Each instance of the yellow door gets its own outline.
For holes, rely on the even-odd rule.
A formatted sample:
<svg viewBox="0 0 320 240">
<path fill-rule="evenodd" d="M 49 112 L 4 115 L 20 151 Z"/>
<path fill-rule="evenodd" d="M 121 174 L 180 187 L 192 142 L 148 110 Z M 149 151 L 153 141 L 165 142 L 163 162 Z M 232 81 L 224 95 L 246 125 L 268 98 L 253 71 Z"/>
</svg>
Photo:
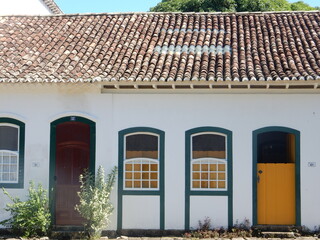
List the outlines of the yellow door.
<svg viewBox="0 0 320 240">
<path fill-rule="evenodd" d="M 296 217 L 295 206 L 295 163 L 257 163 L 257 209 L 258 224 L 287 225 L 294 225 Z"/>
</svg>

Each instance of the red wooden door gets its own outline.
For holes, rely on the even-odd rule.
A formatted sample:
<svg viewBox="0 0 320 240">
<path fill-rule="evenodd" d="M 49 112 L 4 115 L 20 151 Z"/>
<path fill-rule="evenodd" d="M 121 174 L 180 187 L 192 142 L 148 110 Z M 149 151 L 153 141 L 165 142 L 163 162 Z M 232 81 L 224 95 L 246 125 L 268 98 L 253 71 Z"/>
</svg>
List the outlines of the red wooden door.
<svg viewBox="0 0 320 240">
<path fill-rule="evenodd" d="M 74 207 L 80 201 L 77 193 L 80 189 L 80 185 L 79 178 L 80 174 L 84 172 L 84 169 L 89 169 L 90 147 L 90 127 L 86 124 L 78 122 L 67 122 L 57 125 L 56 131 L 56 168 L 55 172 L 56 180 L 55 213 L 56 225 L 82 225 L 83 220 Z"/>
</svg>

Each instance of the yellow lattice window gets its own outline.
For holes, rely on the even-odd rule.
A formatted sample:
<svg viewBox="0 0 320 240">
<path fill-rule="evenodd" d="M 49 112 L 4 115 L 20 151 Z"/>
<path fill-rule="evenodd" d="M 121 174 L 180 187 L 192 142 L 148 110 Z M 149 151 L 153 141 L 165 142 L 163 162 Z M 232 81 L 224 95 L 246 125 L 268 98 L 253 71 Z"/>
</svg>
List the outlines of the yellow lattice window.
<svg viewBox="0 0 320 240">
<path fill-rule="evenodd" d="M 192 148 L 191 171 L 191 190 L 227 190 L 227 176 L 226 143 L 226 138 L 224 135 L 213 133 L 205 133 L 192 136 Z"/>
<path fill-rule="evenodd" d="M 192 166 L 191 170 L 192 174 L 192 188 L 195 189 L 226 189 L 226 180 L 227 182 L 226 173 L 226 161 L 217 160 L 209 159 L 202 159 L 200 160 L 196 160 L 192 161 Z"/>
<path fill-rule="evenodd" d="M 134 160 L 130 160 L 125 162 L 125 188 L 148 188 L 157 189 L 158 187 L 159 176 L 158 171 L 158 161 L 143 159 L 136 159 Z"/>
</svg>

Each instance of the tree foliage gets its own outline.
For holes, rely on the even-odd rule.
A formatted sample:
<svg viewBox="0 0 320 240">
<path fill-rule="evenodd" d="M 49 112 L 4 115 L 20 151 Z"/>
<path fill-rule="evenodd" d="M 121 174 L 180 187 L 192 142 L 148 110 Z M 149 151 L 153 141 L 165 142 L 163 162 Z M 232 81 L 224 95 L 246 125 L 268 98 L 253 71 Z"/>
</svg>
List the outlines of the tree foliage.
<svg viewBox="0 0 320 240">
<path fill-rule="evenodd" d="M 237 9 L 235 9 L 239 12 L 250 11 L 248 12 L 263 11 L 289 11 L 291 10 L 291 6 L 289 2 L 286 1 L 288 0 L 238 0 L 237 3 Z"/>
<path fill-rule="evenodd" d="M 317 10 L 315 9 L 319 10 L 319 7 L 314 8 L 302 1 L 298 1 L 291 4 L 291 9 L 292 11 L 305 10 L 307 11 L 312 10 Z"/>
<path fill-rule="evenodd" d="M 299 1 L 294 3 L 290 3 L 286 0 L 163 0 L 155 6 L 150 9 L 150 11 L 157 12 L 218 12 L 242 12 L 247 11 L 251 12 L 258 11 L 284 11 L 315 10 L 320 8 L 314 8 L 310 6 L 302 1 Z"/>
</svg>

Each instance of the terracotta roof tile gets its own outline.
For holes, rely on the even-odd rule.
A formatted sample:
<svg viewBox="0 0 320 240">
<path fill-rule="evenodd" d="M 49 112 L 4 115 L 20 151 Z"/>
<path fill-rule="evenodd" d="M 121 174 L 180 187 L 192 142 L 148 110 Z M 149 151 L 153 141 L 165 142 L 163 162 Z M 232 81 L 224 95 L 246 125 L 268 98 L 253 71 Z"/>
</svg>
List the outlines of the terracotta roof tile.
<svg viewBox="0 0 320 240">
<path fill-rule="evenodd" d="M 200 81 L 221 82 L 283 81 L 292 80 L 306 81 L 320 79 L 320 12 L 295 12 L 277 13 L 229 13 L 223 14 L 211 13 L 162 13 L 116 14 L 63 15 L 49 16 L 0 16 L 0 82 L 92 82 L 96 81 L 145 82 L 196 82 Z"/>
</svg>

